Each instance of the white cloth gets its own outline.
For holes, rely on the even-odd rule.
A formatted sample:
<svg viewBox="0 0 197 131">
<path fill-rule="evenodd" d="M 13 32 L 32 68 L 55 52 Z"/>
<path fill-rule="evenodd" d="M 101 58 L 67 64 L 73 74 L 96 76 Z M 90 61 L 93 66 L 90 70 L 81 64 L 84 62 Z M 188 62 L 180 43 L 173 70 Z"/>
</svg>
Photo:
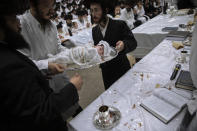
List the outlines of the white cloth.
<svg viewBox="0 0 197 131">
<path fill-rule="evenodd" d="M 63 24 L 67 25 L 66 20 L 65 20 L 61 18 L 61 20 L 62 24 Z"/>
<path fill-rule="evenodd" d="M 109 22 L 109 18 L 107 18 L 107 22 L 104 28 L 103 27 L 99 25 L 101 32 L 103 36 L 104 39 L 105 35 Z"/>
<path fill-rule="evenodd" d="M 97 51 L 97 49 L 92 47 L 76 47 L 74 48 L 73 48 L 69 50 L 64 51 L 54 56 L 50 56 L 51 58 L 50 62 L 58 63 L 63 65 L 68 66 L 72 64 L 76 64 L 78 66 L 82 67 L 86 66 L 84 67 L 91 65 L 96 64 L 100 62 L 101 62 L 101 58 Z"/>
<path fill-rule="evenodd" d="M 59 19 L 52 20 L 52 22 L 56 25 L 58 25 L 61 21 L 61 19 L 57 18 Z"/>
<path fill-rule="evenodd" d="M 84 18 L 86 22 L 86 23 L 90 23 L 91 25 L 91 17 L 92 16 L 88 15 Z"/>
<path fill-rule="evenodd" d="M 70 11 L 67 7 L 65 10 L 66 14 L 67 13 L 71 12 L 73 8 L 71 7 Z"/>
<path fill-rule="evenodd" d="M 107 14 L 107 17 L 111 18 L 112 20 L 113 18 L 113 16 L 111 14 Z"/>
<path fill-rule="evenodd" d="M 108 61 L 112 59 L 117 56 L 117 52 L 118 54 L 117 50 L 114 49 L 114 47 L 110 47 L 110 45 L 105 41 L 100 41 L 98 45 L 100 45 L 104 46 L 104 50 L 103 59 L 104 61 Z"/>
<path fill-rule="evenodd" d="M 79 5 L 81 1 L 79 0 L 77 0 L 75 1 L 77 5 Z"/>
<path fill-rule="evenodd" d="M 57 11 L 56 14 L 57 12 L 59 18 L 61 15 L 61 11 Z"/>
<path fill-rule="evenodd" d="M 66 50 L 56 55 L 49 55 L 51 59 L 48 61 L 61 64 L 69 67 L 71 65 L 75 67 L 82 67 L 82 68 L 91 66 L 99 64 L 110 60 L 117 56 L 115 55 L 110 54 L 114 52 L 111 51 L 115 51 L 109 45 L 106 41 L 100 41 L 98 45 L 103 46 L 104 46 L 104 56 L 102 57 L 99 55 L 96 48 L 88 46 L 84 47 L 76 47 L 69 50 L 69 49 Z"/>
<path fill-rule="evenodd" d="M 65 24 L 63 24 L 62 27 L 62 29 L 65 34 L 69 34 L 68 30 L 68 26 Z"/>
<path fill-rule="evenodd" d="M 82 29 L 81 30 L 86 28 L 86 24 L 87 24 L 85 20 L 83 18 L 82 21 L 79 21 L 79 18 L 77 21 L 78 25 L 78 29 Z"/>
<path fill-rule="evenodd" d="M 92 33 L 92 29 L 91 28 L 87 28 L 85 29 L 80 31 L 76 33 L 73 33 L 73 36 L 69 38 L 76 46 L 82 46 L 89 45 L 93 46 L 94 44 L 93 45 L 94 41 L 93 43 Z M 72 30 L 73 32 L 73 29 Z"/>
<path fill-rule="evenodd" d="M 126 8 L 122 10 L 121 9 L 121 14 L 120 19 L 126 22 L 130 29 L 133 29 L 134 27 L 134 22 L 135 22 L 133 10 L 132 11 L 132 8 L 130 12 L 127 12 Z"/>
<path fill-rule="evenodd" d="M 146 14 L 145 13 L 143 5 L 141 9 L 139 9 L 137 5 L 133 8 L 137 11 L 137 12 L 138 17 L 142 17 Z"/>
<path fill-rule="evenodd" d="M 170 17 L 170 15 L 159 15 L 157 16 L 143 24 L 139 26 L 133 30 L 132 31 L 136 40 L 137 40 L 138 46 L 136 50 L 133 53 L 135 57 L 140 58 L 144 57 L 146 55 L 154 48 L 166 37 L 168 32 L 162 32 L 162 28 L 167 27 L 178 27 L 180 23 L 181 24 L 187 24 L 189 20 L 190 21 L 193 20 L 193 16 L 192 15 L 178 16 Z"/>
<path fill-rule="evenodd" d="M 78 16 L 74 14 L 72 14 L 73 19 L 78 19 Z"/>
<path fill-rule="evenodd" d="M 70 37 L 67 25 L 63 24 L 62 29 L 63 30 L 57 33 L 59 33 L 58 36 L 59 34 L 59 39 L 62 41 L 70 38 Z"/>
</svg>

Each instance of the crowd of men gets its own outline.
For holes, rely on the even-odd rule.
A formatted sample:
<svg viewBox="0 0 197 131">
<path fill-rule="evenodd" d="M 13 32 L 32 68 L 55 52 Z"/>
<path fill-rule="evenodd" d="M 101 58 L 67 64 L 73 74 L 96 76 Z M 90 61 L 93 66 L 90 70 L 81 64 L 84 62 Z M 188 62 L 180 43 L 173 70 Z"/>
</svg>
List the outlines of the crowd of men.
<svg viewBox="0 0 197 131">
<path fill-rule="evenodd" d="M 90 28 L 94 23 L 91 19 L 91 12 L 90 10 L 84 1 L 85 0 L 78 0 L 74 1 L 70 0 L 56 0 L 55 8 L 55 12 L 52 18 L 60 33 L 60 34 L 73 36 L 72 35 L 72 34 L 77 32 L 86 28 Z M 133 29 L 149 20 L 150 19 L 158 15 L 162 10 L 162 2 L 159 1 L 161 0 L 151 0 L 147 2 L 148 1 L 136 0 L 115 0 L 117 1 L 111 3 L 109 8 L 108 9 L 107 13 L 110 18 L 118 20 L 123 20 L 126 22 L 130 29 Z"/>
</svg>

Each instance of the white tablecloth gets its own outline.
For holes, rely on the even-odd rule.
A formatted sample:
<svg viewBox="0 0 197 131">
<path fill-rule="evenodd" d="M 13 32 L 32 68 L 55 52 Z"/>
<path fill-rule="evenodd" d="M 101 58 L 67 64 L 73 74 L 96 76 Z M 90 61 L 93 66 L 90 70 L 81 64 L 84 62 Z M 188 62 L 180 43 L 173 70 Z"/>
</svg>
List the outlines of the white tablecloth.
<svg viewBox="0 0 197 131">
<path fill-rule="evenodd" d="M 92 44 L 93 45 L 92 30 L 92 28 L 88 28 L 80 31 L 76 34 L 75 34 L 70 38 L 76 45 L 83 46 L 87 44 Z"/>
<path fill-rule="evenodd" d="M 145 56 L 147 54 L 162 41 L 167 36 L 167 32 L 162 32 L 162 28 L 167 27 L 178 27 L 180 23 L 181 24 L 187 24 L 187 22 L 192 20 L 193 22 L 193 15 L 179 16 L 175 16 L 171 18 L 170 15 L 158 15 L 158 16 L 154 18 L 149 21 L 138 27 L 132 31 L 137 41 L 138 45 L 137 49 L 133 52 L 134 54 L 137 58 L 141 58 Z"/>
<path fill-rule="evenodd" d="M 69 123 L 78 131 L 97 131 L 92 122 L 93 114 L 97 111 L 99 107 L 103 104 L 110 106 L 113 106 L 119 109 L 122 115 L 122 118 L 119 125 L 111 130 L 113 131 L 135 131 L 133 130 L 140 131 L 175 131 L 178 126 L 181 122 L 185 113 L 185 109 L 170 122 L 167 124 L 165 124 L 145 110 L 139 105 L 142 100 L 151 95 L 153 90 L 157 87 L 166 85 L 169 81 L 172 72 L 176 63 L 176 58 L 181 52 L 174 49 L 170 41 L 165 40 L 160 44 L 149 54 L 145 57 L 130 70 L 122 77 L 117 81 L 105 92 L 101 95 L 82 112 Z M 188 64 L 182 64 L 183 69 L 188 70 Z M 190 95 L 185 92 L 180 92 L 185 95 Z M 94 89 L 94 87 L 91 88 Z"/>
</svg>

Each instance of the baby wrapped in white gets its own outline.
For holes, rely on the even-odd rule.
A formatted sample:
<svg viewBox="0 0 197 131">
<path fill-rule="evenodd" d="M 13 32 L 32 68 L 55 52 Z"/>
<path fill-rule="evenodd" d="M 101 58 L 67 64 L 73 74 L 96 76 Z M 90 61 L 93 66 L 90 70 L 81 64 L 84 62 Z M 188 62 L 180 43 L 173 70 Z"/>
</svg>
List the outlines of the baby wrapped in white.
<svg viewBox="0 0 197 131">
<path fill-rule="evenodd" d="M 98 45 L 101 46 L 103 46 L 104 51 L 103 56 L 100 56 L 96 48 L 94 47 L 81 47 L 81 46 L 70 49 L 67 49 L 63 51 L 58 54 L 53 56 L 51 55 L 49 55 L 50 59 L 49 62 L 58 63 L 68 67 L 68 68 L 70 67 L 74 68 L 73 67 L 77 68 L 78 67 L 83 68 L 87 68 L 91 66 L 103 63 L 112 59 L 117 55 L 117 52 L 111 47 L 110 47 L 108 43 L 104 41 L 100 41 Z"/>
</svg>

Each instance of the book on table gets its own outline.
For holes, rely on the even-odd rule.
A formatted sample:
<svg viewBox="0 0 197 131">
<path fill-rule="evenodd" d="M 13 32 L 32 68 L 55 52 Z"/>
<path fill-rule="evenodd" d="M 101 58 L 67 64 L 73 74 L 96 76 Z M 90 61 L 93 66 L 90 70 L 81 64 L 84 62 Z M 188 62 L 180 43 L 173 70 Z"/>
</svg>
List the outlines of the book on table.
<svg viewBox="0 0 197 131">
<path fill-rule="evenodd" d="M 190 32 L 188 31 L 171 31 L 171 33 L 170 31 L 166 37 L 167 40 L 180 41 L 184 41 L 190 34 Z"/>
<path fill-rule="evenodd" d="M 163 28 L 162 29 L 163 33 L 164 32 L 177 31 L 178 29 L 178 27 L 165 27 Z"/>
<path fill-rule="evenodd" d="M 193 84 L 193 83 L 190 72 L 188 71 L 181 70 L 181 71 L 176 81 L 175 86 L 175 87 L 188 90 L 192 91 L 196 89 Z"/>
<path fill-rule="evenodd" d="M 167 124 L 170 121 L 185 107 L 188 101 L 189 100 L 180 95 L 167 89 L 168 88 L 158 88 L 160 89 L 156 89 L 151 96 L 143 100 L 141 104 L 140 105 L 149 112 L 163 122 Z"/>
</svg>

